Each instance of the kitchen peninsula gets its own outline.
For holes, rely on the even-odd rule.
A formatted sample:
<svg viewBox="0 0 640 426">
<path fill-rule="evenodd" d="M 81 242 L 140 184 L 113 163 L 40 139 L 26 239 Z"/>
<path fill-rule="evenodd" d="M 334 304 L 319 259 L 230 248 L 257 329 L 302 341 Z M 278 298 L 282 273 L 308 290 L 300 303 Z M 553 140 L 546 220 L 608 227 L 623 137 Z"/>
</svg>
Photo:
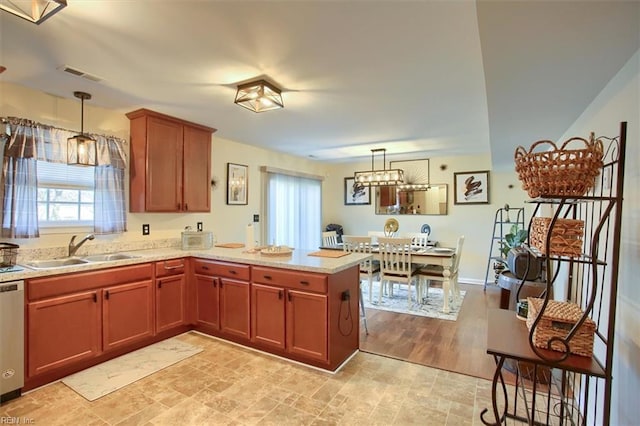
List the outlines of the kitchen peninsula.
<svg viewBox="0 0 640 426">
<path fill-rule="evenodd" d="M 187 251 L 176 248 L 167 248 L 126 251 L 133 257 L 105 262 L 93 262 L 60 268 L 21 271 L 3 274 L 1 281 L 25 280 L 25 324 L 26 377 L 24 390 L 28 390 L 128 352 L 192 329 L 221 339 L 334 372 L 358 350 L 359 322 L 358 305 L 359 265 L 368 255 L 351 254 L 338 258 L 311 257 L 309 251 L 297 250 L 281 257 L 248 252 L 243 248 L 218 248 Z"/>
</svg>

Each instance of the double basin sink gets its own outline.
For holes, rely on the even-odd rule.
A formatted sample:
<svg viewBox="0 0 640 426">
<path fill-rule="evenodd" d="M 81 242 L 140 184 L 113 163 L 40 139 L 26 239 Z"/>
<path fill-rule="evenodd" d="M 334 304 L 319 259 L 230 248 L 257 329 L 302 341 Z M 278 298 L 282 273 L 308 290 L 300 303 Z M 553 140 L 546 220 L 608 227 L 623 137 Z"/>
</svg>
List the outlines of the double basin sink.
<svg viewBox="0 0 640 426">
<path fill-rule="evenodd" d="M 124 260 L 138 258 L 139 256 L 123 253 L 111 253 L 109 254 L 100 254 L 81 257 L 69 257 L 56 259 L 40 260 L 29 261 L 24 263 L 23 265 L 30 268 L 39 270 L 44 269 L 53 269 L 71 266 L 102 262 L 108 262 L 120 260 Z"/>
</svg>

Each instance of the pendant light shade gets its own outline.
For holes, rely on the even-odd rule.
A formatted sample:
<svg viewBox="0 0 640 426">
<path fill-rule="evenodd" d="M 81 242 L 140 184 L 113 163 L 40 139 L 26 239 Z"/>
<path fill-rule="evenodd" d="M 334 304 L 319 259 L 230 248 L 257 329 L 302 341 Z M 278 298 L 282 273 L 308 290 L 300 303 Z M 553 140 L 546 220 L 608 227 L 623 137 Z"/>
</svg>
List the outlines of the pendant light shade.
<svg viewBox="0 0 640 426">
<path fill-rule="evenodd" d="M 386 157 L 386 149 L 382 148 L 380 149 L 372 149 L 372 163 L 371 170 L 363 171 L 356 171 L 354 174 L 355 181 L 364 185 L 373 186 L 385 186 L 402 184 L 404 181 L 404 171 L 400 169 L 385 169 Z M 375 170 L 374 165 L 374 154 L 377 152 L 383 152 L 383 168 Z"/>
<path fill-rule="evenodd" d="M 38 25 L 68 5 L 66 0 L 0 0 L 0 9 L 7 12 Z"/>
<path fill-rule="evenodd" d="M 79 134 L 68 139 L 67 148 L 67 164 L 71 165 L 90 166 L 95 166 L 96 164 L 97 152 L 96 141 L 88 135 L 85 135 L 83 131 L 83 113 L 84 100 L 91 99 L 91 95 L 84 92 L 74 92 L 74 96 L 81 99 L 81 130 Z"/>
<path fill-rule="evenodd" d="M 239 85 L 237 89 L 236 97 L 234 102 L 239 105 L 255 112 L 260 112 L 282 108 L 284 108 L 281 90 L 274 85 L 262 79 Z"/>
</svg>

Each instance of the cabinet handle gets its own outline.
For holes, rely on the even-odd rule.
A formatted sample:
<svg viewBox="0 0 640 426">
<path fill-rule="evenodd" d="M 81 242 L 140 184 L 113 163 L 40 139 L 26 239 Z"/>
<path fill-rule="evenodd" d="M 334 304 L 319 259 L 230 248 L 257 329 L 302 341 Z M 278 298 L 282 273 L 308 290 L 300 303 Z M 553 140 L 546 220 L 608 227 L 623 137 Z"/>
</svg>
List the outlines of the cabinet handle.
<svg viewBox="0 0 640 426">
<path fill-rule="evenodd" d="M 214 288 L 217 287 L 217 281 L 214 277 L 212 280 L 212 283 Z"/>
<path fill-rule="evenodd" d="M 287 292 L 287 298 L 290 303 L 292 301 L 292 297 L 290 292 Z"/>
<path fill-rule="evenodd" d="M 272 280 L 272 277 L 268 275 L 264 275 L 263 278 L 264 279 L 268 280 Z"/>
<path fill-rule="evenodd" d="M 185 204 L 185 206 L 184 210 L 188 210 L 188 204 Z"/>
<path fill-rule="evenodd" d="M 162 281 L 158 281 L 158 286 L 157 284 L 158 289 L 161 289 L 162 285 Z"/>
<path fill-rule="evenodd" d="M 173 270 L 177 269 L 184 268 L 184 264 L 182 264 L 174 266 L 167 266 L 166 260 L 164 264 L 164 269 L 167 270 Z"/>
<path fill-rule="evenodd" d="M 223 286 L 223 281 L 220 280 L 219 287 L 222 288 Z"/>
<path fill-rule="evenodd" d="M 278 297 L 280 301 L 283 297 L 283 291 L 281 290 L 278 291 Z"/>
<path fill-rule="evenodd" d="M 177 210 L 181 210 L 181 205 L 179 202 L 177 205 Z"/>
<path fill-rule="evenodd" d="M 300 281 L 300 284 L 303 285 L 308 286 L 310 283 L 307 281 Z"/>
<path fill-rule="evenodd" d="M 209 270 L 209 267 L 205 265 L 206 266 L 202 266 L 202 269 L 205 270 Z"/>
<path fill-rule="evenodd" d="M 106 299 L 108 300 L 110 295 L 108 290 L 106 290 L 105 293 L 105 299 Z"/>
<path fill-rule="evenodd" d="M 237 273 L 237 271 L 233 270 L 229 270 L 229 273 L 233 275 L 236 275 Z"/>
<path fill-rule="evenodd" d="M 93 293 L 93 299 L 94 303 L 97 303 L 97 293 Z"/>
</svg>

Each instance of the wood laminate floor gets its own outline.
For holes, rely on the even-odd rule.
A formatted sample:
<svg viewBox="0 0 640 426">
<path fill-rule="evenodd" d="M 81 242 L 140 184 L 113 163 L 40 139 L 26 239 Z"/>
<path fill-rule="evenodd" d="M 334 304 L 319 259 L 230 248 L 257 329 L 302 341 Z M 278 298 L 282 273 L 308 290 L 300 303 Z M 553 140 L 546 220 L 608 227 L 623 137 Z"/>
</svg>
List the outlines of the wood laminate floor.
<svg viewBox="0 0 640 426">
<path fill-rule="evenodd" d="M 484 291 L 482 285 L 459 285 L 466 293 L 462 307 L 456 321 L 451 321 L 371 309 L 366 309 L 369 334 L 365 334 L 364 327 L 361 322 L 360 350 L 420 364 L 440 369 L 491 380 L 495 369 L 494 358 L 486 353 L 487 309 L 499 307 L 500 289 L 496 287 L 489 287 Z"/>
</svg>

